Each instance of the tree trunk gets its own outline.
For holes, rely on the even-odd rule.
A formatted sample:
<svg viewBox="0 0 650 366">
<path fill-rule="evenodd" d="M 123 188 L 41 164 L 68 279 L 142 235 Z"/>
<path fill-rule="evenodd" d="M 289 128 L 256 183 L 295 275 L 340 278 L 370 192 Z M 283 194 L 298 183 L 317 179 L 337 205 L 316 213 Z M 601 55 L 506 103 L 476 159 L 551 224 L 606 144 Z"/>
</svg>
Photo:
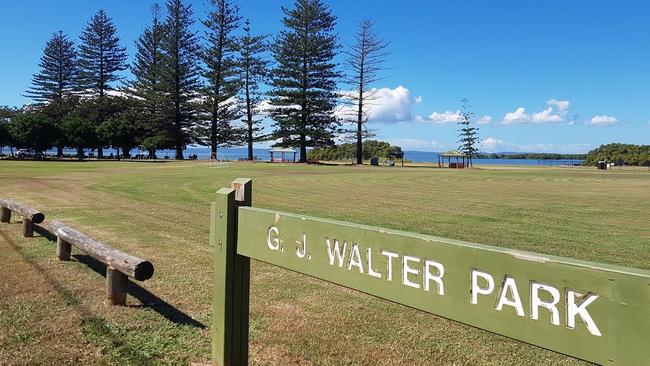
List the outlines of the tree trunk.
<svg viewBox="0 0 650 366">
<path fill-rule="evenodd" d="M 300 158 L 299 162 L 302 163 L 306 163 L 307 161 L 306 139 L 306 136 L 303 134 L 301 134 L 300 139 Z"/>
<path fill-rule="evenodd" d="M 84 156 L 83 149 L 82 147 L 78 147 L 77 150 L 77 157 L 79 160 L 83 160 Z"/>
<path fill-rule="evenodd" d="M 103 147 L 97 147 L 97 157 L 98 159 L 102 159 L 104 157 L 103 154 Z"/>
<path fill-rule="evenodd" d="M 63 148 L 62 146 L 58 146 L 57 149 L 57 158 L 62 158 L 63 156 Z"/>
</svg>

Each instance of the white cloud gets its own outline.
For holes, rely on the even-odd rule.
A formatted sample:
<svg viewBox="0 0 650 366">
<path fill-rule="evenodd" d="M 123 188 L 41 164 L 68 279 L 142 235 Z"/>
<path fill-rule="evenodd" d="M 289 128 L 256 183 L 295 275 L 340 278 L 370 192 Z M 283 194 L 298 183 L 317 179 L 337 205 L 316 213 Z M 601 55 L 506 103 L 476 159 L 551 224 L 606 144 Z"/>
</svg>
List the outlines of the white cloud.
<svg viewBox="0 0 650 366">
<path fill-rule="evenodd" d="M 492 117 L 488 115 L 487 115 L 478 119 L 477 124 L 482 125 L 487 125 L 491 123 L 492 121 Z"/>
<path fill-rule="evenodd" d="M 561 115 L 554 113 L 553 107 L 549 107 L 543 111 L 532 114 L 530 121 L 533 123 L 544 123 L 561 122 L 565 122 L 565 120 Z"/>
<path fill-rule="evenodd" d="M 553 99 L 551 99 L 547 101 L 547 105 L 557 108 L 559 114 L 563 114 L 569 110 L 570 106 L 570 101 L 564 101 Z"/>
<path fill-rule="evenodd" d="M 558 145 L 551 143 L 515 144 L 498 139 L 498 138 L 489 137 L 481 140 L 481 150 L 487 152 L 532 152 L 567 153 L 585 153 L 592 148 L 592 144 L 560 144 Z"/>
<path fill-rule="evenodd" d="M 460 111 L 450 111 L 448 110 L 442 113 L 434 112 L 428 116 L 428 117 L 425 121 L 434 123 L 438 124 L 451 123 L 455 123 L 461 120 Z"/>
<path fill-rule="evenodd" d="M 415 103 L 421 103 L 423 100 L 422 96 L 417 96 L 415 99 Z"/>
<path fill-rule="evenodd" d="M 492 150 L 497 147 L 504 145 L 504 141 L 494 138 L 490 137 L 481 141 L 481 145 L 483 149 L 490 150 Z"/>
<path fill-rule="evenodd" d="M 598 115 L 584 123 L 587 125 L 599 126 L 600 127 L 613 125 L 619 122 L 620 121 L 616 118 L 611 116 L 603 115 Z"/>
<path fill-rule="evenodd" d="M 502 123 L 507 125 L 514 124 L 527 123 L 530 119 L 530 115 L 526 113 L 525 108 L 519 107 L 513 112 L 506 113 L 503 119 Z"/>
<path fill-rule="evenodd" d="M 567 122 L 566 116 L 570 107 L 570 101 L 553 99 L 549 99 L 546 103 L 548 107 L 542 111 L 529 114 L 526 112 L 525 108 L 521 107 L 517 108 L 514 112 L 507 113 L 504 117 L 502 123 L 506 125 L 529 123 L 560 123 Z"/>
<path fill-rule="evenodd" d="M 410 91 L 401 85 L 393 89 L 389 88 L 372 88 L 369 93 L 373 94 L 372 100 L 366 101 L 366 113 L 370 122 L 385 122 L 383 123 L 412 121 L 414 117 L 413 112 L 413 107 L 423 99 L 420 97 L 412 97 Z M 339 117 L 348 119 L 352 116 L 356 116 L 357 107 L 354 105 L 346 105 L 338 107 L 337 111 Z M 356 91 L 341 91 L 342 97 L 356 95 Z"/>
<path fill-rule="evenodd" d="M 439 143 L 435 140 L 425 140 L 410 138 L 404 138 L 390 139 L 390 138 L 385 140 L 393 145 L 400 146 L 403 150 L 418 151 L 438 151 L 450 148 L 449 147 Z"/>
</svg>

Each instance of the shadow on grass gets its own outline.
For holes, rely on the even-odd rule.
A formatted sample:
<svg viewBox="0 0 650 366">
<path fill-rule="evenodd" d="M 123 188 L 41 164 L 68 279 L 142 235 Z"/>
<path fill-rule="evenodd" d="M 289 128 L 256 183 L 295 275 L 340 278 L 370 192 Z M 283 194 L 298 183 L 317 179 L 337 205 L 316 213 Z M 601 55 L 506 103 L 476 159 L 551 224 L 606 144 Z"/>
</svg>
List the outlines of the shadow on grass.
<svg viewBox="0 0 650 366">
<path fill-rule="evenodd" d="M 196 320 L 167 302 L 131 280 L 129 280 L 128 294 L 139 300 L 144 305 L 134 306 L 131 307 L 145 307 L 153 310 L 173 323 L 181 325 L 187 325 L 203 329 L 207 328 L 206 325 Z M 86 265 L 91 269 L 104 277 L 106 276 L 106 265 L 88 255 L 82 254 L 76 254 L 72 256 L 82 263 Z M 57 237 L 46 228 L 40 225 L 34 225 L 34 231 L 39 235 L 51 241 L 56 241 Z"/>
<path fill-rule="evenodd" d="M 130 307 L 145 307 L 153 310 L 162 316 L 175 324 L 184 325 L 205 329 L 206 325 L 196 320 L 167 302 L 131 280 L 129 280 L 128 290 L 128 294 L 134 297 L 144 304 Z M 86 265 L 91 269 L 104 277 L 106 276 L 106 265 L 86 254 L 76 254 L 72 256 L 81 263 Z"/>
</svg>

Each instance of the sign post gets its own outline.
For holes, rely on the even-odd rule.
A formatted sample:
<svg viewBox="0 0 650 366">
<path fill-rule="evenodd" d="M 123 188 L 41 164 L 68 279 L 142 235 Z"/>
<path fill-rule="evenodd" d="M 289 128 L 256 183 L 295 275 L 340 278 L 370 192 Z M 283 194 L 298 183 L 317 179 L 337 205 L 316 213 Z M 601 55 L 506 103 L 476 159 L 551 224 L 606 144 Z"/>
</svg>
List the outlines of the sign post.
<svg viewBox="0 0 650 366">
<path fill-rule="evenodd" d="M 453 320 L 568 355 L 603 365 L 646 365 L 650 356 L 650 272 L 641 270 L 519 251 L 435 237 L 249 207 L 238 207 L 235 234 L 237 256 L 259 260 Z M 216 262 L 218 273 L 222 262 Z"/>
</svg>

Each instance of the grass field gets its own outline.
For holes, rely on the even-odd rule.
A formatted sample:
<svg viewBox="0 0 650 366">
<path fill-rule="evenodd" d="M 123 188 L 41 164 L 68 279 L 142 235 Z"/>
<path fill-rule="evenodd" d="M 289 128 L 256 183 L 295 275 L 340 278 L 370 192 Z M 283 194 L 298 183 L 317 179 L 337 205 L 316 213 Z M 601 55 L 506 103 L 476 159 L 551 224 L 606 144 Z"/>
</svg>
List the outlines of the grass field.
<svg viewBox="0 0 650 366">
<path fill-rule="evenodd" d="M 121 249 L 152 261 L 157 269 L 153 278 L 132 288 L 127 307 L 105 307 L 103 268 L 76 251 L 74 262 L 56 262 L 54 244 L 45 238 L 20 239 L 20 225 L 0 225 L 0 364 L 5 365 L 131 365 L 184 364 L 209 361 L 212 271 L 212 249 L 208 244 L 210 202 L 215 191 L 239 176 L 254 179 L 253 202 L 256 206 L 531 251 L 640 268 L 650 270 L 650 172 L 645 170 L 604 172 L 583 168 L 500 167 L 465 170 L 252 164 L 234 164 L 226 168 L 211 169 L 202 162 L 131 163 L 125 162 L 48 163 L 0 161 L 0 196 L 27 202 L 43 210 L 49 218 L 61 219 Z M 251 306 L 251 365 L 585 365 L 583 362 L 254 261 L 252 265 Z"/>
</svg>

